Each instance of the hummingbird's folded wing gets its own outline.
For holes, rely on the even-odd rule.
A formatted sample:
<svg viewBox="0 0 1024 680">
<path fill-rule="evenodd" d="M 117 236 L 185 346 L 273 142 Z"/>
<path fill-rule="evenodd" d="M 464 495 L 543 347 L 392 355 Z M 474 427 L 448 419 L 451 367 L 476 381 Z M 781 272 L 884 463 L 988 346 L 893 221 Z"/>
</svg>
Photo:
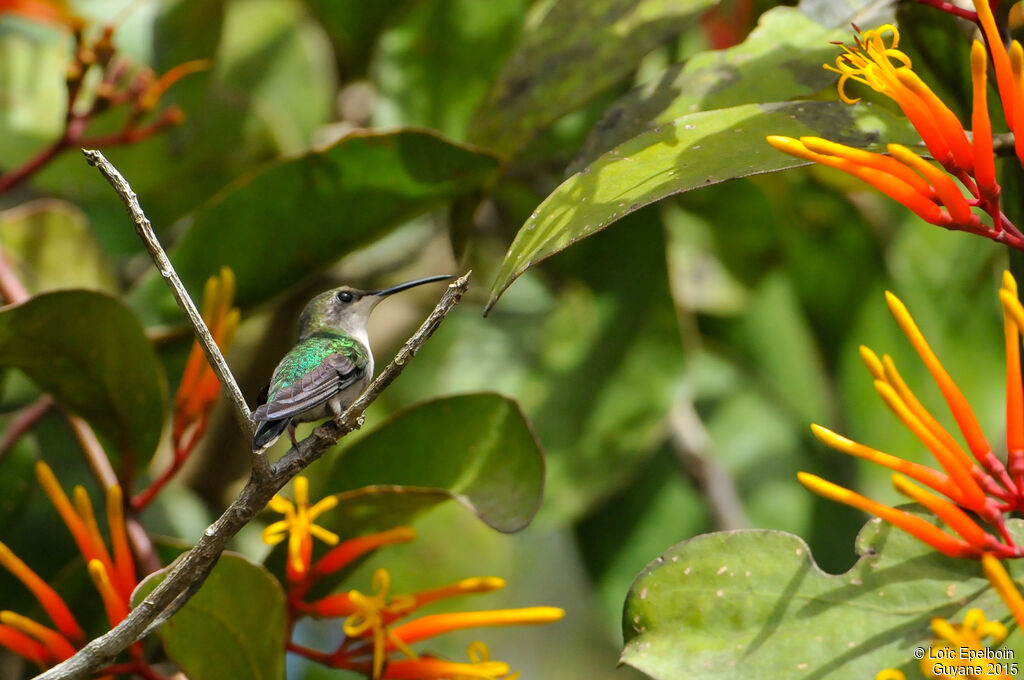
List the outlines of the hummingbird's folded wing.
<svg viewBox="0 0 1024 680">
<path fill-rule="evenodd" d="M 253 419 L 257 421 L 277 420 L 292 417 L 320 406 L 363 377 L 366 364 L 359 365 L 345 354 L 340 352 L 326 356 L 316 368 L 293 382 L 273 391 L 269 401 L 254 412 Z"/>
</svg>

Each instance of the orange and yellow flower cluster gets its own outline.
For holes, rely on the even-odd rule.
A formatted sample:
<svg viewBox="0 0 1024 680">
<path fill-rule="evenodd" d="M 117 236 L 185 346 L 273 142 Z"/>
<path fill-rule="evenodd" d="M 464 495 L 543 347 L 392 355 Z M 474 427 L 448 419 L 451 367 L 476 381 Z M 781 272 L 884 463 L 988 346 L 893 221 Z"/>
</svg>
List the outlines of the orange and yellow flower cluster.
<svg viewBox="0 0 1024 680">
<path fill-rule="evenodd" d="M 822 426 L 812 425 L 813 432 L 822 442 L 841 452 L 878 463 L 895 471 L 891 481 L 899 492 L 933 512 L 952 532 L 946 531 L 915 515 L 881 504 L 808 473 L 799 473 L 800 482 L 816 493 L 876 515 L 901 528 L 948 556 L 978 558 L 988 553 L 1003 558 L 1024 556 L 1024 547 L 1015 545 L 1005 526 L 1004 513 L 1024 509 L 1024 393 L 1022 389 L 1020 363 L 1020 329 L 1024 327 L 1024 309 L 1019 301 L 1015 279 L 1006 271 L 999 297 L 1003 307 L 1007 365 L 1006 384 L 1008 463 L 1004 464 L 993 452 L 968 402 L 938 359 L 902 302 L 894 294 L 886 293 L 890 311 L 935 380 L 967 444 L 970 456 L 912 393 L 889 356 L 879 357 L 867 347 L 861 347 L 861 354 L 881 398 L 902 423 L 915 434 L 936 459 L 942 471 L 893 456 L 848 439 Z M 985 521 L 996 533 L 986 531 L 964 509 Z"/>
<path fill-rule="evenodd" d="M 205 433 L 209 417 L 220 391 L 220 382 L 208 361 L 199 342 L 195 340 L 192 345 L 174 401 L 174 413 L 172 429 L 173 450 L 171 463 L 149 486 L 131 499 L 131 507 L 137 511 L 144 509 L 187 461 L 193 450 Z M 240 310 L 233 306 L 235 290 L 235 275 L 229 267 L 222 267 L 219 276 L 210 277 L 205 284 L 202 316 L 215 342 L 223 354 L 227 352 L 232 344 L 240 319 Z"/>
<path fill-rule="evenodd" d="M 1014 40 L 1009 50 L 1003 44 L 987 0 L 978 0 L 976 17 L 989 48 L 975 40 L 971 53 L 973 108 L 970 137 L 957 117 L 913 70 L 910 57 L 899 49 L 899 32 L 895 26 L 887 24 L 856 37 L 855 47 L 844 47 L 835 64 L 824 67 L 839 74 L 839 97 L 851 105 L 860 100 L 846 93 L 850 82 L 861 83 L 894 100 L 920 135 L 932 159 L 939 163 L 940 168 L 903 145 L 888 144 L 888 155 L 866 151 L 816 137 L 768 136 L 767 141 L 778 149 L 793 156 L 836 168 L 865 182 L 909 208 L 923 220 L 944 228 L 978 234 L 1024 250 L 1024 235 L 999 209 L 1000 188 L 995 173 L 992 127 L 987 104 L 987 58 L 991 54 L 1006 124 L 1011 131 L 1024 124 L 1024 49 Z M 1016 135 L 1015 150 L 1024 164 L 1024 136 Z M 990 224 L 984 223 L 974 209 L 989 215 Z"/>
<path fill-rule="evenodd" d="M 478 642 L 470 646 L 468 662 L 455 662 L 414 652 L 411 645 L 451 631 L 477 627 L 550 623 L 563 618 L 564 610 L 554 607 L 537 607 L 425 615 L 404 623 L 398 623 L 432 602 L 463 595 L 492 592 L 504 587 L 505 580 L 495 577 L 469 578 L 437 588 L 410 594 L 392 594 L 391 575 L 386 569 L 377 569 L 373 576 L 372 593 L 356 590 L 334 593 L 309 601 L 304 598 L 313 585 L 377 548 L 413 540 L 416 534 L 410 527 L 399 527 L 379 533 L 341 541 L 336 534 L 314 524 L 316 517 L 336 506 L 339 498 L 332 495 L 310 506 L 308 495 L 308 480 L 300 476 L 294 482 L 295 501 L 277 496 L 270 502 L 270 508 L 284 515 L 284 519 L 269 525 L 264 531 L 263 540 L 274 545 L 288 539 L 287 560 L 288 600 L 291 622 L 302 616 L 345 619 L 341 627 L 345 637 L 333 652 L 323 652 L 289 642 L 289 651 L 330 667 L 352 670 L 373 678 L 432 680 L 446 678 L 513 679 L 508 664 L 491 660 L 486 646 Z M 317 560 L 312 560 L 314 536 L 333 547 Z"/>
<path fill-rule="evenodd" d="M 131 594 L 137 584 L 136 572 L 124 521 L 122 492 L 118 485 L 111 486 L 106 493 L 106 517 L 110 535 L 109 549 L 102 537 L 89 496 L 83 487 L 76 485 L 69 500 L 48 464 L 38 462 L 36 471 L 39 482 L 68 528 L 87 565 L 88 572 L 102 600 L 110 626 L 116 626 L 129 612 Z M 42 667 L 52 666 L 72 656 L 85 643 L 85 634 L 63 598 L 5 545 L 0 542 L 0 564 L 25 585 L 45 611 L 53 626 L 49 626 L 12 611 L 0 611 L 0 645 Z M 124 669 L 143 673 L 141 648 L 136 645 L 131 650 L 135 660 Z"/>
</svg>

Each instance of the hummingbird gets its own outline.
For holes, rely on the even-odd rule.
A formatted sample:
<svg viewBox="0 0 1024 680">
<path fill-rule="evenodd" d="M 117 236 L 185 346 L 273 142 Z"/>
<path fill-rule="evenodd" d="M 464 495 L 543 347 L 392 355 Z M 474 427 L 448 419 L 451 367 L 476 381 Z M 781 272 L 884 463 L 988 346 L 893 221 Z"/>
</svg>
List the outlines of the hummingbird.
<svg viewBox="0 0 1024 680">
<path fill-rule="evenodd" d="M 316 296 L 306 305 L 299 318 L 298 342 L 282 359 L 273 372 L 269 385 L 261 391 L 252 419 L 258 424 L 252 446 L 254 453 L 271 446 L 286 429 L 293 444 L 295 423 L 313 421 L 339 415 L 362 393 L 372 380 L 374 363 L 368 340 L 368 320 L 373 309 L 387 296 L 424 284 L 454 278 L 448 275 L 438 275 L 410 281 L 377 291 L 367 291 L 345 286 L 326 291 Z"/>
</svg>

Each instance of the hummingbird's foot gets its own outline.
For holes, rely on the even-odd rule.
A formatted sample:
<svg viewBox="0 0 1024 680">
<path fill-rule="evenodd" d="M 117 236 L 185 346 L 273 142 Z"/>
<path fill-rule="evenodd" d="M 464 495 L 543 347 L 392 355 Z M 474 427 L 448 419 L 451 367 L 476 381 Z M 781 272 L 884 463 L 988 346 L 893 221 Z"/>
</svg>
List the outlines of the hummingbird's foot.
<svg viewBox="0 0 1024 680">
<path fill-rule="evenodd" d="M 298 447 L 298 443 L 296 439 L 295 434 L 296 428 L 294 422 L 289 422 L 289 423 L 286 429 L 289 438 L 293 447 Z"/>
</svg>

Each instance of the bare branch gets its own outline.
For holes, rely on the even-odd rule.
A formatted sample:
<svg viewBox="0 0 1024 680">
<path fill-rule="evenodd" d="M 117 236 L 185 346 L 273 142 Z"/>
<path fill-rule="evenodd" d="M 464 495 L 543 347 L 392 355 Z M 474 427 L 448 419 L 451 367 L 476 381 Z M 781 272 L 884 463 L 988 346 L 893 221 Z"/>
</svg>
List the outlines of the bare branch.
<svg viewBox="0 0 1024 680">
<path fill-rule="evenodd" d="M 170 615 L 188 599 L 180 596 L 184 593 L 197 590 L 217 560 L 230 538 L 259 513 L 276 492 L 296 474 L 323 454 L 341 438 L 361 425 L 364 411 L 399 374 L 466 292 L 470 272 L 451 283 L 433 311 L 363 394 L 335 420 L 322 425 L 270 467 L 267 476 L 252 475 L 238 497 L 206 531 L 193 548 L 182 556 L 171 568 L 167 578 L 115 628 L 90 642 L 71 658 L 37 676 L 34 680 L 68 680 L 84 677 L 110 663 L 121 651 L 150 632 L 151 623 Z"/>
<path fill-rule="evenodd" d="M 233 405 L 235 414 L 240 427 L 251 441 L 256 430 L 248 406 L 221 352 L 199 312 L 173 267 L 157 238 L 148 219 L 143 212 L 136 195 L 119 171 L 97 150 L 82 150 L 90 165 L 96 166 L 118 194 L 125 206 L 139 236 L 146 246 L 159 272 L 172 291 L 173 295 L 192 325 L 197 340 Z M 266 456 L 257 453 L 254 457 L 254 466 L 263 475 L 267 470 Z"/>
</svg>

